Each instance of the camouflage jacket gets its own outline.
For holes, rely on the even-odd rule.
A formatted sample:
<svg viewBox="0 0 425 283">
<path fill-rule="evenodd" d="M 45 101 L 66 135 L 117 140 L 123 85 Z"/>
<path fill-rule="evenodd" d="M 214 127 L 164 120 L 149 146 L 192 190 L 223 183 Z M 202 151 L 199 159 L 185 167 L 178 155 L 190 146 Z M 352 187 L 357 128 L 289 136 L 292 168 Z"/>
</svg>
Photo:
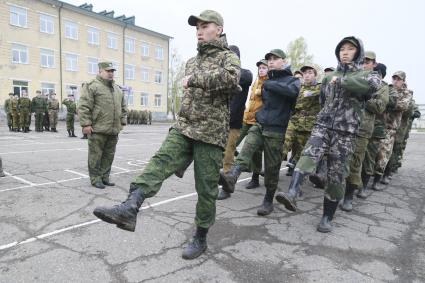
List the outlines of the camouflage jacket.
<svg viewBox="0 0 425 283">
<path fill-rule="evenodd" d="M 407 89 L 407 86 L 403 87 L 402 89 L 398 90 L 391 85 L 390 84 L 389 93 L 389 101 L 385 115 L 385 120 L 386 128 L 390 130 L 397 130 L 400 125 L 401 120 L 403 113 L 408 110 L 412 99 L 413 93 L 411 90 Z"/>
<path fill-rule="evenodd" d="M 37 96 L 33 98 L 31 108 L 32 106 L 32 110 L 30 111 L 38 113 L 43 112 L 44 114 L 45 110 L 46 112 L 47 106 L 45 99 L 39 96 Z"/>
<path fill-rule="evenodd" d="M 27 111 L 25 112 L 30 112 L 31 110 L 31 99 L 27 97 L 20 97 L 18 103 L 18 109 L 20 112 Z"/>
<path fill-rule="evenodd" d="M 301 85 L 300 93 L 297 99 L 296 105 L 290 121 L 294 125 L 294 129 L 298 131 L 305 131 L 310 132 L 312 129 L 316 119 L 317 115 L 320 110 L 320 101 L 319 103 L 321 84 L 319 83 L 312 85 L 308 86 L 304 84 Z"/>
<path fill-rule="evenodd" d="M 67 107 L 67 114 L 71 115 L 75 115 L 77 112 L 77 107 L 75 102 L 70 100 L 66 98 L 66 99 L 63 100 L 62 103 L 63 104 Z"/>
<path fill-rule="evenodd" d="M 362 116 L 358 134 L 357 135 L 361 137 L 368 138 L 372 137 L 373 132 L 374 132 L 376 116 L 384 112 L 386 108 L 389 98 L 389 93 L 388 95 L 389 90 L 388 85 L 383 81 L 382 84 L 378 91 L 373 94 L 371 99 L 366 102 L 365 108 Z"/>
<path fill-rule="evenodd" d="M 186 136 L 192 139 L 219 146 L 225 149 L 229 128 L 229 105 L 232 93 L 239 88 L 240 62 L 236 54 L 230 51 L 224 34 L 217 41 L 198 43 L 198 55 L 190 59 L 186 62 L 185 76 L 190 76 L 188 83 L 188 88 L 184 90 L 184 95 L 182 99 L 181 106 L 176 124 L 172 126 Z"/>
<path fill-rule="evenodd" d="M 58 111 L 59 109 L 59 101 L 56 99 L 52 99 L 48 101 L 48 110 L 53 110 Z"/>
<path fill-rule="evenodd" d="M 11 98 L 10 105 L 10 109 L 11 113 L 13 111 L 18 111 L 19 100 L 14 98 L 12 100 Z"/>
<path fill-rule="evenodd" d="M 79 103 L 78 111 L 80 120 L 81 127 L 92 126 L 93 132 L 111 135 L 117 135 L 127 123 L 127 108 L 124 96 L 119 86 L 113 81 L 109 81 L 102 79 L 99 75 L 94 80 L 84 85 Z"/>
<path fill-rule="evenodd" d="M 4 107 L 5 113 L 9 113 L 10 111 L 10 105 L 11 99 L 9 98 L 5 100 Z"/>
</svg>

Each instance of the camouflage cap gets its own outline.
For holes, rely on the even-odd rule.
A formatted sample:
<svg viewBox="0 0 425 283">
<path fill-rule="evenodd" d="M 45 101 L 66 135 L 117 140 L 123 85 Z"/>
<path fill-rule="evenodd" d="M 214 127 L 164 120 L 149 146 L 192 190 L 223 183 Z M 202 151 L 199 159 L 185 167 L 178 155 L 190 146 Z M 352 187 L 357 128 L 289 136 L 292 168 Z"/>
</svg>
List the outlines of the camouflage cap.
<svg viewBox="0 0 425 283">
<path fill-rule="evenodd" d="M 335 68 L 331 67 L 328 67 L 324 69 L 324 72 L 331 72 L 335 71 Z"/>
<path fill-rule="evenodd" d="M 268 64 L 267 60 L 263 59 L 262 59 L 256 63 L 257 68 L 258 67 L 262 64 L 268 66 Z"/>
<path fill-rule="evenodd" d="M 316 68 L 314 66 L 310 65 L 304 65 L 304 66 L 300 68 L 301 73 L 302 72 L 305 72 L 306 70 L 311 69 L 315 71 L 316 72 L 317 72 Z"/>
<path fill-rule="evenodd" d="M 298 74 L 302 76 L 303 75 L 302 71 L 298 70 L 297 69 L 294 73 L 294 77 L 297 73 Z"/>
<path fill-rule="evenodd" d="M 280 58 L 285 59 L 286 57 L 286 55 L 283 50 L 279 49 L 272 49 L 270 52 L 265 55 L 265 59 L 268 60 L 268 58 L 272 55 L 276 56 Z"/>
<path fill-rule="evenodd" d="M 189 25 L 194 26 L 196 26 L 198 21 L 207 22 L 209 23 L 210 22 L 217 24 L 219 26 L 223 26 L 224 22 L 222 17 L 218 12 L 211 10 L 205 10 L 198 16 L 191 15 L 188 19 L 188 21 Z"/>
<path fill-rule="evenodd" d="M 368 59 L 375 60 L 376 60 L 376 56 L 375 52 L 371 51 L 365 51 L 365 53 L 364 57 Z"/>
<path fill-rule="evenodd" d="M 113 71 L 117 70 L 115 69 L 112 62 L 102 62 L 98 63 L 98 65 L 99 69 L 103 69 L 107 71 L 110 70 L 115 70 Z"/>
<path fill-rule="evenodd" d="M 10 94 L 9 92 L 9 96 L 13 96 L 15 94 L 11 92 Z"/>
<path fill-rule="evenodd" d="M 404 81 L 405 81 L 406 77 L 406 73 L 402 71 L 397 71 L 392 75 L 393 79 L 394 77 L 398 77 Z"/>
</svg>

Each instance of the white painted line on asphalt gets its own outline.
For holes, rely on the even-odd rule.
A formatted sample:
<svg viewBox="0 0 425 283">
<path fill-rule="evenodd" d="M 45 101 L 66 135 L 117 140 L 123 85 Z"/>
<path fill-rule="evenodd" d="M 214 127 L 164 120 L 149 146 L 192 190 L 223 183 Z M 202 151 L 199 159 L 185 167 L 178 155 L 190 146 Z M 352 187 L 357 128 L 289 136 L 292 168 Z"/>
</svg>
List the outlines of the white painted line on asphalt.
<svg viewBox="0 0 425 283">
<path fill-rule="evenodd" d="M 67 169 L 63 171 L 71 173 L 87 178 L 89 177 L 89 176 L 85 174 L 81 173 L 78 172 L 73 170 Z"/>
<path fill-rule="evenodd" d="M 20 177 L 15 176 L 5 171 L 4 172 L 5 174 L 17 180 L 27 184 L 31 186 L 35 185 L 35 184 Z"/>
<path fill-rule="evenodd" d="M 121 170 L 121 172 L 126 172 L 130 169 L 127 169 L 122 167 L 114 166 L 114 165 L 110 167 L 115 168 Z"/>
<path fill-rule="evenodd" d="M 43 239 L 48 237 L 78 228 L 86 226 L 97 223 L 101 221 L 100 219 L 96 219 L 89 221 L 67 227 L 50 232 L 46 233 L 33 237 L 24 240 L 19 242 L 17 241 L 0 246 L 0 251 L 3 250 L 9 249 L 13 247 L 28 243 L 33 242 L 39 239 Z M 145 210 L 154 207 L 163 205 L 172 202 L 191 197 L 197 195 L 196 191 L 195 193 L 191 193 L 176 197 L 162 201 L 152 204 L 147 204 L 146 206 L 142 206 L 140 210 Z M 246 178 L 236 181 L 239 183 L 250 179 L 252 178 Z M 281 170 L 285 170 L 282 167 Z"/>
</svg>

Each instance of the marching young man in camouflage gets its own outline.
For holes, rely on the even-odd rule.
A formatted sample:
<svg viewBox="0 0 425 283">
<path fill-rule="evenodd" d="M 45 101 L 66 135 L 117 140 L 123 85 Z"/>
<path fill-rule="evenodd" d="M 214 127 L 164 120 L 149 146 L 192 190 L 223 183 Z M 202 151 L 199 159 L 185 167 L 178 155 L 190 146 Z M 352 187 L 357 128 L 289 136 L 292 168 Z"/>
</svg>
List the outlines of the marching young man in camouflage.
<svg viewBox="0 0 425 283">
<path fill-rule="evenodd" d="M 321 83 L 316 82 L 317 70 L 312 66 L 305 65 L 300 69 L 303 75 L 303 80 L 297 101 L 289 123 L 292 128 L 292 132 L 285 135 L 285 141 L 284 145 L 285 149 L 291 149 L 291 162 L 287 165 L 288 167 L 287 176 L 292 176 L 296 164 L 300 157 L 305 144 L 310 136 L 316 117 L 320 110 L 320 93 Z"/>
<path fill-rule="evenodd" d="M 264 181 L 266 189 L 266 193 L 261 207 L 257 210 L 257 214 L 261 216 L 269 215 L 273 210 L 273 199 L 278 184 L 280 168 L 282 157 L 282 149 L 285 133 L 290 117 L 291 112 L 296 102 L 300 89 L 300 81 L 292 75 L 290 68 L 287 64 L 286 55 L 281 49 L 274 49 L 265 55 L 265 58 L 268 62 L 268 80 L 264 81 L 262 94 L 263 106 L 256 114 L 256 124 L 250 128 L 242 149 L 228 173 L 220 173 L 223 180 L 223 190 L 233 194 L 237 180 L 242 172 L 250 171 L 253 156 L 262 147 L 264 151 L 265 171 Z"/>
<path fill-rule="evenodd" d="M 18 108 L 20 120 L 20 127 L 24 133 L 28 133 L 29 131 L 29 119 L 32 117 L 29 115 L 31 112 L 31 100 L 26 92 L 24 92 L 23 91 L 21 99 L 20 97 L 18 103 Z"/>
<path fill-rule="evenodd" d="M 119 86 L 115 84 L 114 77 L 115 68 L 111 62 L 102 62 L 98 64 L 99 72 L 96 78 L 89 82 L 83 85 L 81 97 L 79 103 L 78 112 L 83 134 L 88 135 L 88 167 L 91 185 L 99 189 L 103 189 L 107 186 L 114 186 L 115 184 L 110 181 L 110 173 L 115 153 L 118 140 L 118 134 L 127 123 L 127 108 L 124 96 Z"/>
<path fill-rule="evenodd" d="M 74 95 L 69 93 L 68 97 L 63 100 L 62 103 L 66 106 L 67 110 L 66 120 L 66 124 L 68 135 L 68 137 L 78 137 L 75 135 L 74 126 L 75 116 L 77 113 L 77 106 L 74 100 L 75 100 Z"/>
<path fill-rule="evenodd" d="M 372 98 L 367 101 L 362 116 L 359 130 L 356 135 L 355 146 L 355 150 L 351 158 L 350 165 L 350 171 L 349 175 L 346 179 L 346 184 L 344 200 L 340 207 L 343 210 L 349 212 L 353 208 L 352 203 L 355 189 L 359 189 L 361 191 L 358 195 L 362 197 L 365 192 L 363 192 L 362 173 L 362 164 L 364 159 L 368 144 L 374 130 L 375 115 L 382 113 L 385 109 L 388 102 L 388 87 L 386 84 L 382 83 L 381 87 L 372 96 Z M 363 66 L 365 71 L 377 71 L 380 75 L 382 79 L 385 77 L 386 72 L 384 68 L 380 67 L 382 64 L 378 65 L 376 61 L 376 54 L 371 51 L 366 51 Z"/>
<path fill-rule="evenodd" d="M 229 127 L 229 112 L 228 105 L 232 94 L 238 86 L 240 71 L 240 63 L 238 57 L 228 49 L 226 37 L 223 33 L 223 20 L 220 14 L 211 10 L 205 10 L 198 16 L 190 16 L 188 21 L 191 26 L 196 26 L 198 43 L 198 55 L 188 60 L 183 81 L 184 94 L 181 107 L 176 124 L 172 126 L 160 149 L 154 155 L 146 166 L 142 174 L 135 179 L 130 186 L 130 192 L 126 202 L 112 207 L 99 207 L 94 210 L 95 215 L 106 222 L 116 224 L 118 228 L 134 231 L 136 226 L 137 214 L 145 198 L 153 197 L 160 189 L 163 182 L 175 172 L 184 168 L 190 160 L 194 159 L 195 188 L 198 194 L 198 200 L 195 219 L 196 232 L 192 240 L 183 252 L 182 257 L 186 259 L 192 259 L 201 255 L 207 248 L 206 238 L 208 230 L 214 223 L 216 211 L 216 201 L 218 190 L 219 170 L 222 164 L 223 150 L 226 144 Z"/>
<path fill-rule="evenodd" d="M 12 132 L 12 120 L 11 105 L 11 101 L 13 98 L 14 93 L 9 93 L 9 98 L 6 99 L 4 104 L 4 108 L 7 118 L 7 124 L 10 132 L 11 130 Z"/>
<path fill-rule="evenodd" d="M 50 130 L 53 132 L 57 132 L 56 126 L 57 128 L 57 123 L 59 107 L 59 102 L 56 98 L 56 93 L 52 93 L 48 102 L 48 110 L 49 122 Z"/>
<path fill-rule="evenodd" d="M 378 186 L 378 184 L 383 176 L 393 149 L 394 142 L 397 129 L 399 128 L 403 112 L 408 110 L 412 98 L 413 92 L 407 88 L 405 81 L 407 75 L 402 71 L 398 71 L 393 74 L 392 79 L 393 84 L 389 86 L 389 101 L 385 112 L 384 113 L 385 128 L 384 133 L 385 138 L 378 141 L 379 145 L 372 145 L 372 148 L 377 148 L 376 158 L 372 163 L 369 159 L 370 164 L 365 168 L 369 170 L 364 173 L 370 176 L 374 176 L 373 183 L 371 187 L 373 190 L 378 191 L 382 190 L 382 187 Z"/>
<path fill-rule="evenodd" d="M 335 54 L 338 61 L 337 70 L 324 78 L 322 82 L 322 97 L 325 98 L 323 108 L 319 113 L 311 135 L 305 146 L 301 157 L 297 164 L 287 193 L 279 192 L 276 196 L 277 201 L 285 205 L 288 210 L 296 211 L 296 202 L 304 177 L 309 174 L 314 173 L 325 153 L 327 154 L 327 182 L 325 188 L 323 215 L 317 230 L 321 232 L 329 232 L 333 229 L 331 223 L 339 202 L 343 198 L 349 158 L 353 151 L 354 143 L 365 101 L 381 86 L 381 80 L 378 74 L 368 71 L 363 71 L 362 63 L 364 56 L 363 46 L 360 40 L 351 36 L 341 40 L 336 47 Z"/>
</svg>

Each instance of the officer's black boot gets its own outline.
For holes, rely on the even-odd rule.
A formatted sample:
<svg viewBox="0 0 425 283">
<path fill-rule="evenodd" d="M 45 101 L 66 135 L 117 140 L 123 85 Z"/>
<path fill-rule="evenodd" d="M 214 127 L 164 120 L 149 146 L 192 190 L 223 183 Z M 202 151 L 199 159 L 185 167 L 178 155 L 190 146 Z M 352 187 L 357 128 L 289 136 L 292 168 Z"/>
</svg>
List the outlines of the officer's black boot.
<svg viewBox="0 0 425 283">
<path fill-rule="evenodd" d="M 292 167 L 288 167 L 288 169 L 286 173 L 286 176 L 292 176 L 294 171 L 294 168 Z"/>
<path fill-rule="evenodd" d="M 347 183 L 343 202 L 340 206 L 341 210 L 348 212 L 352 211 L 353 207 L 352 203 L 353 201 L 354 192 L 356 187 L 353 184 Z"/>
<path fill-rule="evenodd" d="M 83 136 L 79 139 L 88 139 L 88 138 L 87 134 L 83 134 Z"/>
<path fill-rule="evenodd" d="M 235 164 L 237 165 L 233 165 L 229 171 L 230 172 L 224 173 L 223 171 L 219 171 L 223 182 L 222 189 L 229 193 L 233 193 L 235 188 L 235 185 L 241 173 L 241 169 L 239 165 Z"/>
<path fill-rule="evenodd" d="M 203 253 L 204 253 L 207 248 L 207 246 L 206 237 L 208 232 L 208 228 L 197 227 L 196 232 L 192 239 L 189 243 L 187 247 L 183 250 L 182 257 L 184 259 L 194 259 L 198 257 Z"/>
<path fill-rule="evenodd" d="M 267 189 L 266 192 L 262 205 L 257 211 L 257 214 L 260 216 L 265 216 L 270 214 L 274 209 L 273 204 L 273 200 L 275 193 L 276 190 Z"/>
<path fill-rule="evenodd" d="M 137 218 L 137 214 L 144 200 L 143 191 L 138 187 L 131 184 L 129 194 L 127 200 L 120 204 L 112 207 L 96 207 L 93 212 L 95 216 L 108 223 L 116 224 L 118 228 L 129 231 L 134 232 L 136 224 Z"/>
<path fill-rule="evenodd" d="M 221 189 L 219 192 L 218 197 L 217 195 L 217 200 L 223 200 L 231 197 L 231 193 L 224 191 L 226 190 Z"/>
<path fill-rule="evenodd" d="M 373 183 L 371 187 L 372 190 L 377 191 L 382 191 L 382 188 L 377 185 L 379 184 L 381 177 L 381 175 L 377 174 L 375 174 L 373 181 Z"/>
<path fill-rule="evenodd" d="M 69 130 L 67 130 L 68 134 L 68 137 L 71 137 L 71 131 Z"/>
<path fill-rule="evenodd" d="M 323 215 L 321 220 L 316 230 L 323 233 L 327 233 L 332 231 L 333 227 L 332 223 L 331 222 L 333 218 L 338 205 L 338 201 L 332 201 L 330 200 L 326 197 L 324 197 L 324 202 Z"/>
<path fill-rule="evenodd" d="M 389 166 L 387 166 L 384 172 L 382 179 L 380 181 L 381 184 L 388 185 L 390 180 L 389 181 L 390 170 Z"/>
<path fill-rule="evenodd" d="M 73 128 L 71 131 L 72 134 L 71 137 L 77 137 L 75 134 Z"/>
<path fill-rule="evenodd" d="M 314 187 L 321 189 L 324 189 L 325 184 L 325 180 L 318 174 L 317 173 L 309 175 L 309 178 L 310 182 L 314 184 Z"/>
<path fill-rule="evenodd" d="M 357 197 L 361 199 L 366 199 L 367 197 L 367 189 L 369 181 L 371 176 L 366 174 L 367 173 L 362 173 L 362 179 L 363 187 L 359 189 L 358 194 L 357 192 Z"/>
<path fill-rule="evenodd" d="M 288 193 L 280 192 L 279 191 L 276 195 L 276 199 L 277 201 L 285 206 L 285 208 L 291 211 L 296 211 L 296 200 L 300 193 L 300 188 L 302 184 L 304 176 L 304 175 L 301 171 L 295 170 L 293 175 L 291 181 L 288 191 Z"/>
<path fill-rule="evenodd" d="M 246 189 L 252 189 L 256 188 L 260 186 L 259 181 L 259 174 L 257 173 L 253 173 L 250 182 L 246 185 Z"/>
</svg>

